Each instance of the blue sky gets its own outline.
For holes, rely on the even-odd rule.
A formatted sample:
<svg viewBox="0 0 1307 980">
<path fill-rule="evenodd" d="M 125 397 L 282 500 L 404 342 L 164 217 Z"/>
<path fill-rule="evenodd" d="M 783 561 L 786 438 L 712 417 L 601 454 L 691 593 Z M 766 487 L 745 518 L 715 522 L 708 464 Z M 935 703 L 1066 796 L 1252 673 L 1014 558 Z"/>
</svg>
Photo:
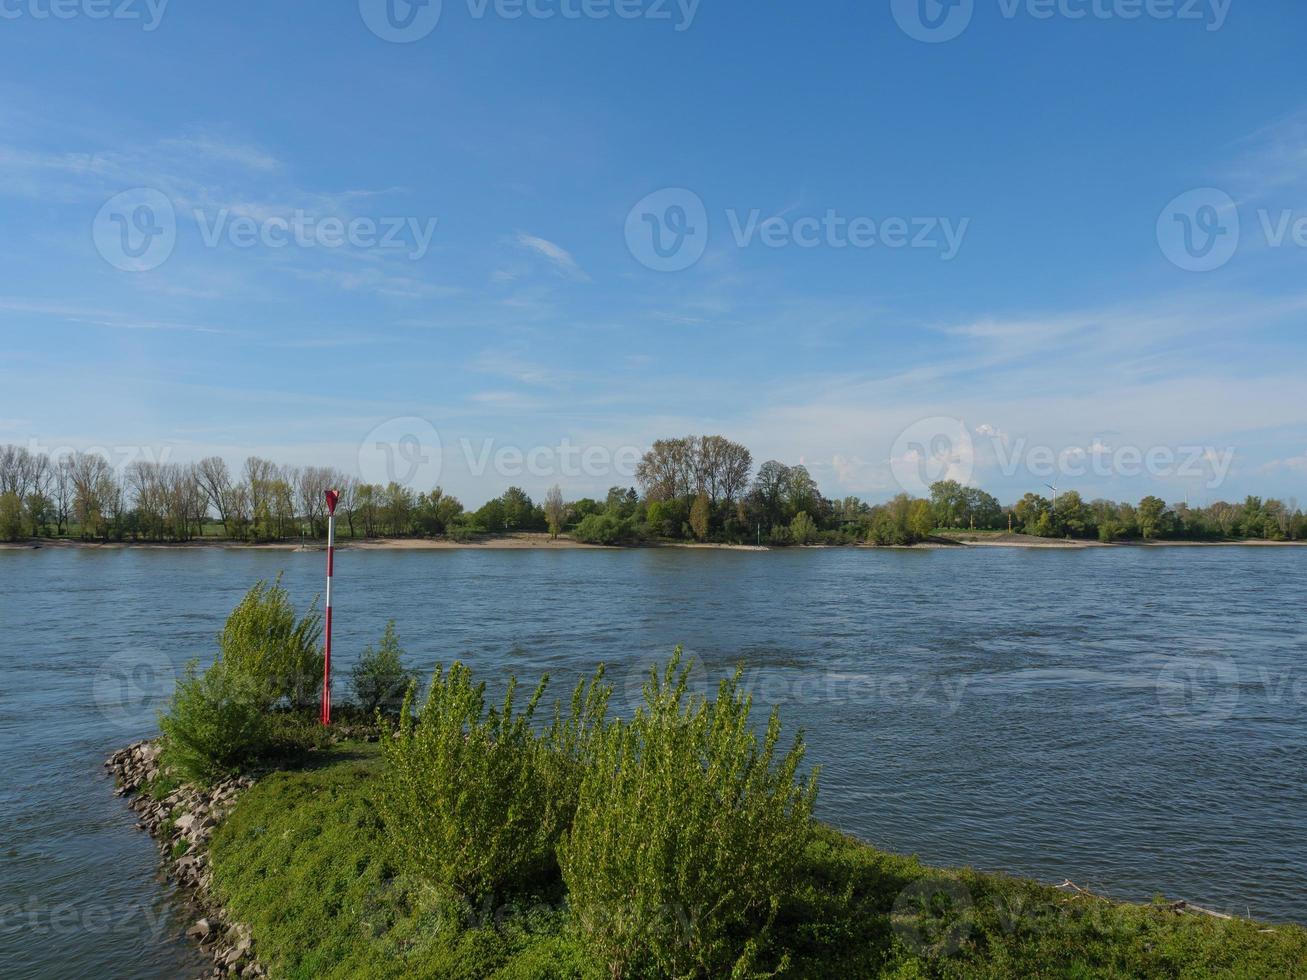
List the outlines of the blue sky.
<svg viewBox="0 0 1307 980">
<path fill-rule="evenodd" d="M 415 435 L 432 463 L 419 474 L 476 503 L 515 482 L 538 494 L 557 481 L 573 496 L 628 483 L 631 453 L 660 436 L 717 431 L 749 444 L 757 458 L 806 463 L 827 495 L 886 499 L 919 474 L 963 476 L 1009 500 L 1049 482 L 1090 495 L 1211 500 L 1254 492 L 1307 498 L 1307 402 L 1302 381 L 1307 341 L 1307 93 L 1301 57 L 1307 10 L 1290 0 L 971 0 L 951 9 L 921 0 L 950 39 L 910 37 L 916 0 L 795 5 L 625 0 L 621 19 L 607 0 L 534 0 L 535 15 L 508 0 L 445 0 L 441 7 L 381 9 L 374 0 L 207 5 L 139 0 L 70 0 L 58 19 L 45 0 L 0 2 L 0 442 L 182 460 L 251 454 L 378 475 L 380 445 Z M 424 36 L 397 43 L 380 36 L 412 12 Z M 1052 468 L 1030 459 L 1046 446 Z"/>
</svg>

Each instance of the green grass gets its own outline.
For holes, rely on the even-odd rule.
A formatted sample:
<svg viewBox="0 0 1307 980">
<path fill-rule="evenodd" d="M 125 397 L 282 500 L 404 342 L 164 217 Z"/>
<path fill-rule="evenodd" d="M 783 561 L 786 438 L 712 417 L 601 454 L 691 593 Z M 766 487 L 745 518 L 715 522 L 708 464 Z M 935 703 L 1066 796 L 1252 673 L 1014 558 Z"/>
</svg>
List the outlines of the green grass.
<svg viewBox="0 0 1307 980">
<path fill-rule="evenodd" d="M 315 767 L 271 774 L 244 795 L 211 842 L 216 889 L 237 918 L 251 926 L 260 958 L 279 977 L 597 978 L 605 975 L 568 930 L 561 885 L 475 910 L 452 904 L 401 871 L 386 853 L 384 830 L 374 806 L 380 763 L 377 745 L 349 743 L 315 755 Z M 1292 926 L 1266 927 L 1245 921 L 1177 914 L 1166 907 L 1118 904 L 1000 875 L 930 869 L 913 858 L 889 855 L 821 827 L 805 855 L 802 870 L 782 905 L 773 940 L 793 954 L 785 977 L 852 977 L 1306 977 L 1307 930 Z"/>
</svg>

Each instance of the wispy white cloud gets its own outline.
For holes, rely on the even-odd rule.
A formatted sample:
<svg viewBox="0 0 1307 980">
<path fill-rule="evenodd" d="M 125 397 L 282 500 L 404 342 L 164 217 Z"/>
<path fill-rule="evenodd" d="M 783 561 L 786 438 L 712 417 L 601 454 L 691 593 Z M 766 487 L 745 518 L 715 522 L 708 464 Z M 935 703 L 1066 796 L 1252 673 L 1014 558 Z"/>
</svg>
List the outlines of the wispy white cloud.
<svg viewBox="0 0 1307 980">
<path fill-rule="evenodd" d="M 519 231 L 514 235 L 517 245 L 541 256 L 550 262 L 559 274 L 579 282 L 590 282 L 591 278 L 579 265 L 568 251 L 552 241 Z"/>
<path fill-rule="evenodd" d="M 127 330 L 153 330 L 213 334 L 225 334 L 233 332 L 223 328 L 198 324 L 145 318 L 132 314 L 65 304 L 13 299 L 0 297 L 0 314 L 7 314 L 56 318 L 69 323 Z"/>
</svg>

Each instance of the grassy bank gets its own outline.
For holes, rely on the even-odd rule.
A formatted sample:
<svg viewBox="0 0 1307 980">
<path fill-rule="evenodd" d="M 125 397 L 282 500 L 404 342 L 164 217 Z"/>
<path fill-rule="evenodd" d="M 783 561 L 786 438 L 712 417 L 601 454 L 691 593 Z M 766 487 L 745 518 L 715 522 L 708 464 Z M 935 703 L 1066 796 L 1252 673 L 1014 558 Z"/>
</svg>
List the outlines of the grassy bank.
<svg viewBox="0 0 1307 980">
<path fill-rule="evenodd" d="M 451 902 L 391 862 L 376 800 L 383 763 L 376 745 L 345 743 L 317 754 L 309 767 L 270 775 L 245 794 L 214 836 L 211 849 L 216 895 L 252 929 L 259 955 L 276 977 L 336 977 L 597 978 L 607 975 L 580 938 L 569 932 L 561 882 L 551 880 L 476 907 Z M 791 953 L 784 976 L 803 977 L 1098 977 L 1307 977 L 1307 931 L 1293 926 L 1270 929 L 1252 923 L 1179 913 L 1163 905 L 1123 905 L 1002 876 L 930 869 L 911 858 L 889 855 L 820 827 L 806 849 L 798 875 L 780 905 L 770 943 Z"/>
</svg>

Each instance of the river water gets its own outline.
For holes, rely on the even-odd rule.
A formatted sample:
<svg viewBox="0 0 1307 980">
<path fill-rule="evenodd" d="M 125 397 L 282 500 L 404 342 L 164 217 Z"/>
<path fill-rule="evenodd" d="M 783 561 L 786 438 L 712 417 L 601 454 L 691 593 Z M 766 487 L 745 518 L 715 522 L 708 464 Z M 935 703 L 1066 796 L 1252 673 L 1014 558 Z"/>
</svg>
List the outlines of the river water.
<svg viewBox="0 0 1307 980">
<path fill-rule="evenodd" d="M 341 551 L 336 566 L 334 655 L 341 674 L 392 617 L 414 667 L 460 656 L 494 684 L 512 670 L 528 682 L 547 670 L 561 692 L 600 661 L 608 661 L 619 704 L 636 695 L 644 671 L 679 643 L 703 665 L 694 680 L 705 688 L 740 660 L 758 703 L 780 705 L 788 725 L 806 728 L 810 760 L 823 766 L 819 811 L 824 820 L 889 850 L 917 853 L 928 862 L 998 869 L 1145 900 L 1157 894 L 1276 920 L 1307 921 L 1307 637 L 1304 548 L 1209 548 L 851 550 Z M 299 604 L 321 591 L 322 553 L 148 549 L 48 549 L 0 553 L 0 975 L 194 977 L 204 964 L 181 935 L 187 923 L 158 872 L 158 854 L 100 768 L 109 751 L 152 733 L 175 674 L 193 656 L 209 662 L 222 619 L 254 580 L 279 574 Z"/>
</svg>

